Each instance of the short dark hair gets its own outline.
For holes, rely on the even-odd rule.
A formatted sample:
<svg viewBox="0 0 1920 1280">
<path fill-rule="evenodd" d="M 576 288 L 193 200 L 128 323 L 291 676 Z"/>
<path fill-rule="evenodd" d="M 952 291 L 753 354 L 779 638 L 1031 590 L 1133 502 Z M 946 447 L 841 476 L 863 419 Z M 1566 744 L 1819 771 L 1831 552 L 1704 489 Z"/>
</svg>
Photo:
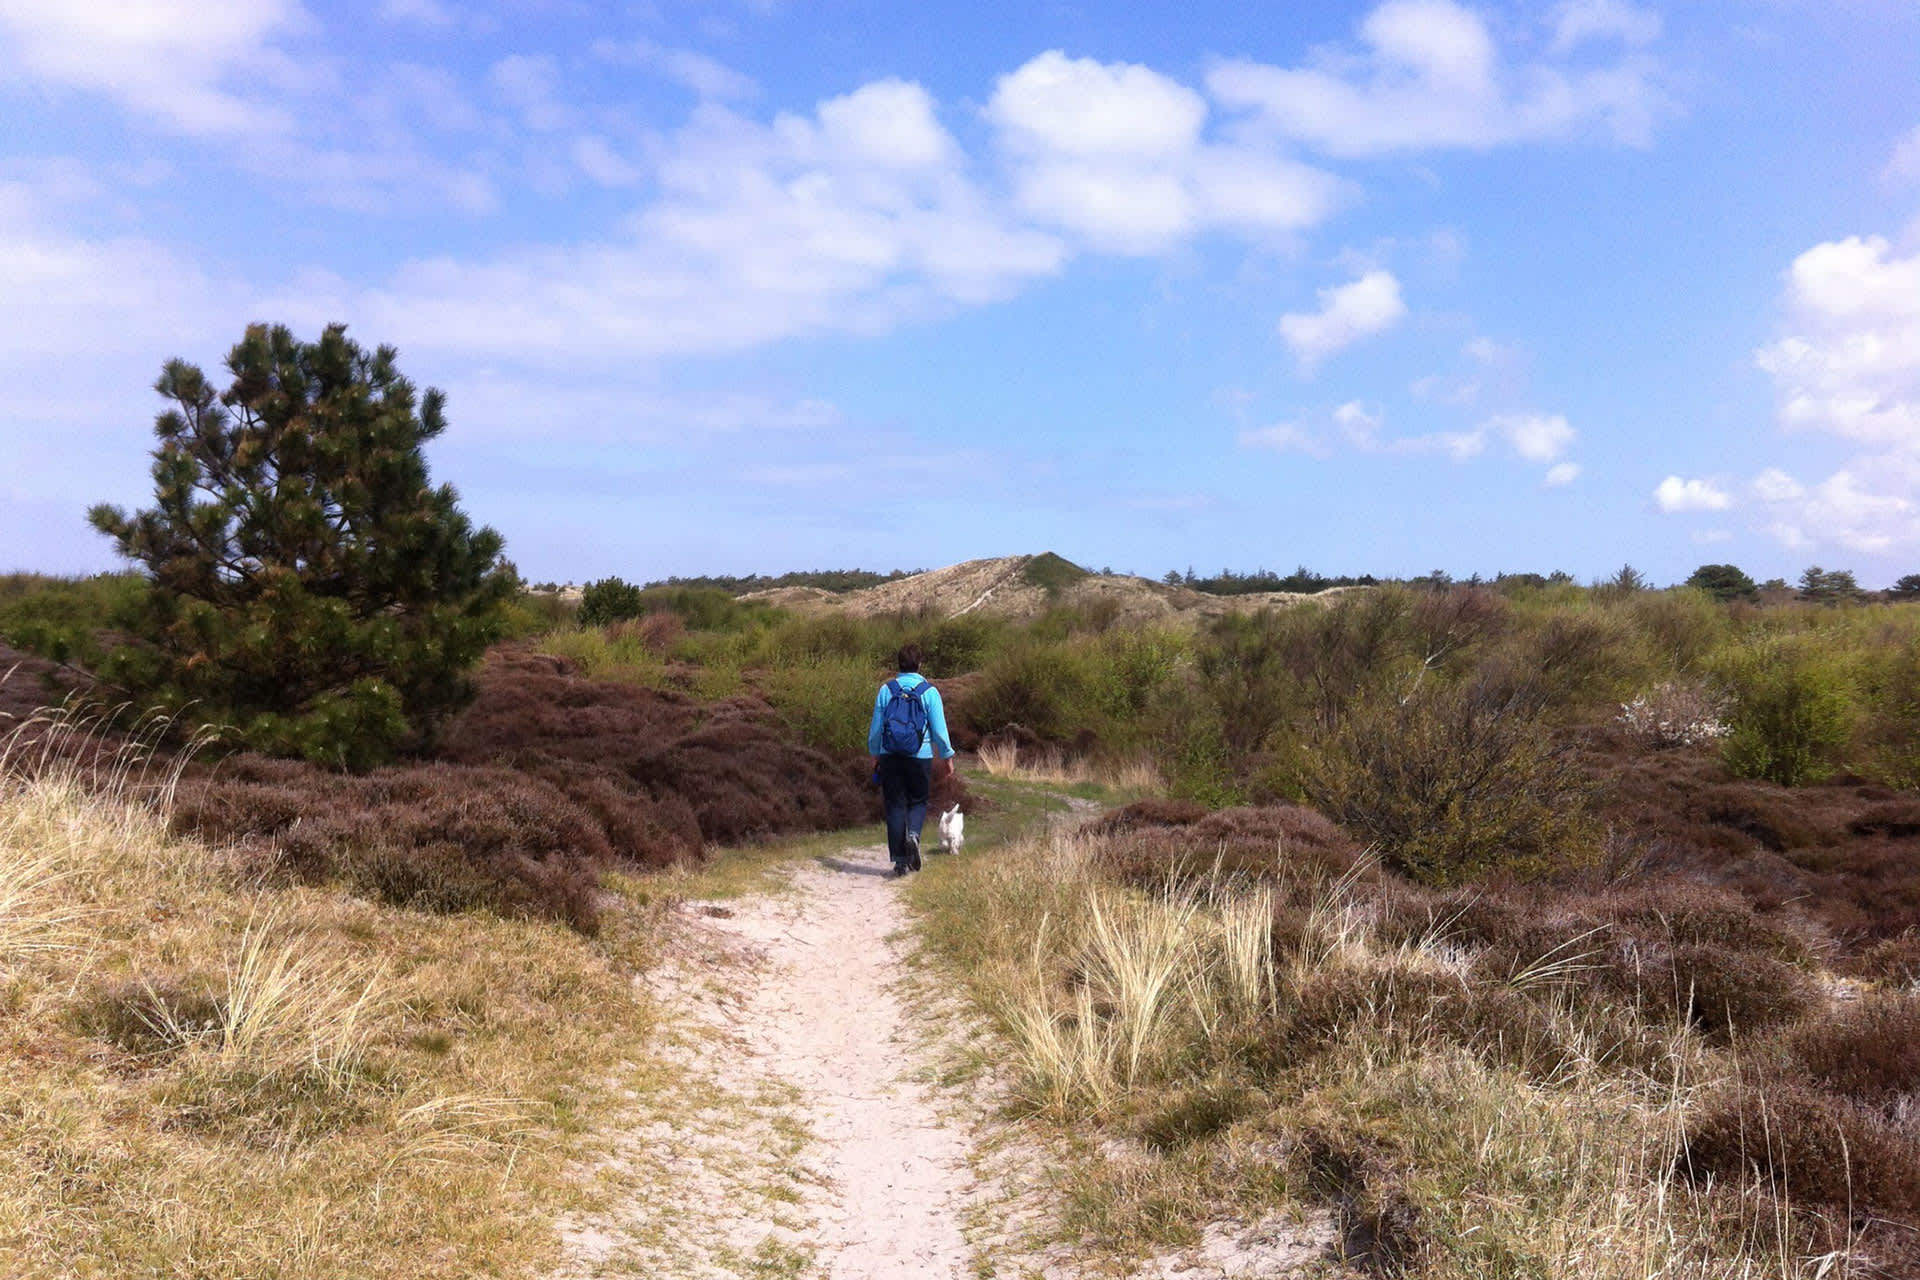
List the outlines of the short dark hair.
<svg viewBox="0 0 1920 1280">
<path fill-rule="evenodd" d="M 896 656 L 896 666 L 901 673 L 917 673 L 923 657 L 921 647 L 915 643 L 907 643 L 900 648 Z"/>
</svg>

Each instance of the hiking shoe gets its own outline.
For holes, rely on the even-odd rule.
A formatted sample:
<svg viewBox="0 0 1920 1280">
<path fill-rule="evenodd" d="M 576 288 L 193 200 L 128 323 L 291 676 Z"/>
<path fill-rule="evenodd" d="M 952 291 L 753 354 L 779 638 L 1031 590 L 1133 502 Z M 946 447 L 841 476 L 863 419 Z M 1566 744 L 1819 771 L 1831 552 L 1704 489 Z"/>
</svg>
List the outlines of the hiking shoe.
<svg viewBox="0 0 1920 1280">
<path fill-rule="evenodd" d="M 909 832 L 906 837 L 908 853 L 906 864 L 908 870 L 917 872 L 921 869 L 920 838 L 919 833 Z"/>
<path fill-rule="evenodd" d="M 897 860 L 892 862 L 891 877 L 896 878 L 903 877 L 907 872 L 907 865 L 905 861 Z"/>
</svg>

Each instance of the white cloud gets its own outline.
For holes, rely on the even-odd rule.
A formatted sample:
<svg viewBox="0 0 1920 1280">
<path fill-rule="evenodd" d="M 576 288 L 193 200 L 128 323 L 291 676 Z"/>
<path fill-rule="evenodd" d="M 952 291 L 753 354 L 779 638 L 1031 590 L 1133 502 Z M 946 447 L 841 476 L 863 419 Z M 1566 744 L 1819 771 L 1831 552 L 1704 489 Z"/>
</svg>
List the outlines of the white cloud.
<svg viewBox="0 0 1920 1280">
<path fill-rule="evenodd" d="M 612 187 L 633 186 L 641 180 L 642 171 L 617 153 L 605 138 L 595 135 L 588 135 L 575 139 L 572 150 L 574 162 L 589 178 L 603 186 Z"/>
<path fill-rule="evenodd" d="M 1920 126 L 1916 126 L 1901 138 L 1895 147 L 1882 173 L 1883 180 L 1894 183 L 1920 183 Z"/>
<path fill-rule="evenodd" d="M 1620 0 L 1567 0 L 1555 13 L 1552 52 L 1561 55 L 1587 42 L 1615 40 L 1629 46 L 1642 46 L 1655 42 L 1663 31 L 1663 21 L 1657 12 Z"/>
<path fill-rule="evenodd" d="M 1855 550 L 1878 551 L 1915 542 L 1913 500 L 1920 487 L 1920 253 L 1901 258 L 1882 237 L 1856 237 L 1816 245 L 1796 258 L 1787 274 L 1785 335 L 1755 353 L 1755 362 L 1775 383 L 1779 420 L 1786 429 L 1833 435 L 1864 451 L 1823 482 L 1807 487 L 1777 471 L 1764 472 L 1755 482 L 1756 492 L 1775 508 L 1778 528 L 1805 542 L 1834 541 Z"/>
<path fill-rule="evenodd" d="M 921 86 L 885 79 L 820 104 L 811 116 L 780 114 L 764 125 L 712 103 L 697 108 L 688 127 L 663 143 L 653 174 L 662 195 L 631 218 L 624 235 L 593 244 L 524 247 L 481 261 L 440 258 L 409 263 L 354 311 L 404 345 L 476 358 L 600 363 L 731 351 L 805 334 L 880 331 L 943 306 L 992 302 L 1062 268 L 1067 250 L 1056 238 L 1006 219 L 968 177 L 961 149 L 939 123 L 933 101 Z"/>
<path fill-rule="evenodd" d="M 1414 435 L 1384 436 L 1385 413 L 1356 399 L 1341 404 L 1332 411 L 1324 428 L 1318 430 L 1295 421 L 1243 431 L 1238 438 L 1243 446 L 1304 453 L 1316 457 L 1328 457 L 1337 443 L 1362 454 L 1393 456 L 1444 456 L 1460 463 L 1481 456 L 1493 441 L 1505 440 L 1517 456 L 1532 463 L 1556 460 L 1572 443 L 1577 434 L 1560 415 L 1511 415 L 1488 420 L 1466 431 L 1437 431 Z M 1543 483 L 1552 488 L 1570 484 L 1582 469 L 1572 462 L 1560 462 L 1548 470 Z"/>
<path fill-rule="evenodd" d="M 1731 496 L 1708 481 L 1700 479 L 1684 480 L 1676 475 L 1670 475 L 1657 486 L 1653 496 L 1661 511 L 1668 513 L 1699 511 L 1718 511 L 1728 509 L 1732 504 Z"/>
<path fill-rule="evenodd" d="M 1278 423 L 1267 426 L 1240 431 L 1238 441 L 1244 447 L 1265 449 L 1277 452 L 1297 452 L 1320 459 L 1328 456 L 1330 451 L 1325 442 L 1312 432 L 1296 423 Z"/>
<path fill-rule="evenodd" d="M 995 128 L 1021 207 L 1035 218 L 1075 234 L 1099 251 L 1126 254 L 1154 254 L 1213 226 L 1247 232 L 1296 231 L 1323 221 L 1343 198 L 1344 186 L 1331 175 L 1269 152 L 1203 142 L 1207 105 L 1198 93 L 1146 67 L 1125 63 L 1105 64 L 1049 50 L 999 80 L 984 113 Z"/>
<path fill-rule="evenodd" d="M 1563 415 L 1514 414 L 1496 417 L 1484 424 L 1485 429 L 1505 438 L 1518 455 L 1530 462 L 1554 462 L 1574 443 L 1577 433 Z"/>
<path fill-rule="evenodd" d="M 1630 52 L 1605 66 L 1573 68 L 1538 62 L 1506 67 L 1485 18 L 1452 0 L 1387 0 L 1367 16 L 1358 31 L 1366 53 L 1322 52 L 1312 67 L 1282 68 L 1242 59 L 1222 62 L 1206 78 L 1214 98 L 1231 109 L 1253 110 L 1260 125 L 1338 155 L 1363 155 L 1400 149 L 1441 147 L 1485 148 L 1519 141 L 1562 138 L 1597 130 L 1624 144 L 1645 145 L 1665 103 L 1656 83 L 1656 66 L 1644 53 Z M 1563 8 L 1558 35 L 1570 41 L 1557 54 L 1600 34 L 1644 34 L 1627 5 L 1588 4 Z"/>
<path fill-rule="evenodd" d="M 1362 339 L 1387 331 L 1407 314 L 1397 279 L 1387 270 L 1375 269 L 1349 284 L 1319 290 L 1320 310 L 1314 313 L 1288 313 L 1278 323 L 1278 332 L 1291 348 L 1304 371 L 1310 372 L 1332 355 Z"/>
<path fill-rule="evenodd" d="M 709 56 L 691 50 L 662 46 L 647 40 L 618 41 L 602 39 L 594 42 L 590 48 L 594 56 L 610 63 L 646 68 L 689 90 L 702 99 L 727 100 L 750 98 L 758 94 L 759 86 L 752 78 Z"/>
<path fill-rule="evenodd" d="M 1758 474 L 1753 483 L 1754 494 L 1764 502 L 1774 503 L 1792 501 L 1804 496 L 1805 487 L 1785 472 L 1774 468 L 1770 468 Z"/>
<path fill-rule="evenodd" d="M 0 44 L 0 69 L 12 63 L 20 72 L 48 83 L 101 93 L 168 129 L 192 136 L 280 133 L 290 127 L 290 116 L 261 96 L 258 86 L 301 74 L 273 42 L 309 21 L 296 0 L 0 0 L 0 27 L 10 38 Z"/>
<path fill-rule="evenodd" d="M 1000 79 L 985 112 L 1015 148 L 1049 155 L 1130 159 L 1181 158 L 1196 147 L 1208 108 L 1199 94 L 1146 67 L 1128 63 L 1102 64 L 1090 59 L 1070 59 L 1056 49 L 1042 54 Z"/>
<path fill-rule="evenodd" d="M 1809 490 L 1772 500 L 1770 508 L 1775 517 L 1768 530 L 1788 547 L 1801 547 L 1819 543 L 1832 543 L 1860 553 L 1881 554 L 1920 542 L 1920 515 L 1913 500 L 1903 494 L 1870 491 L 1853 472 L 1843 469 Z"/>
<path fill-rule="evenodd" d="M 1783 423 L 1792 428 L 1828 431 L 1862 443 L 1906 450 L 1920 449 L 1920 255 L 1897 258 L 1882 237 L 1851 238 L 1812 247 L 1795 260 L 1788 277 L 1789 326 L 1792 332 L 1756 353 L 1756 363 L 1776 380 Z"/>
<path fill-rule="evenodd" d="M 1341 405 L 1335 411 L 1333 417 L 1335 425 L 1350 443 L 1363 448 L 1371 448 L 1377 446 L 1378 432 L 1384 421 L 1383 415 L 1377 412 L 1369 412 L 1360 401 L 1352 401 Z"/>
<path fill-rule="evenodd" d="M 1469 341 L 1462 347 L 1462 354 L 1479 364 L 1489 366 L 1511 362 L 1515 357 L 1514 349 L 1482 335 Z"/>
</svg>

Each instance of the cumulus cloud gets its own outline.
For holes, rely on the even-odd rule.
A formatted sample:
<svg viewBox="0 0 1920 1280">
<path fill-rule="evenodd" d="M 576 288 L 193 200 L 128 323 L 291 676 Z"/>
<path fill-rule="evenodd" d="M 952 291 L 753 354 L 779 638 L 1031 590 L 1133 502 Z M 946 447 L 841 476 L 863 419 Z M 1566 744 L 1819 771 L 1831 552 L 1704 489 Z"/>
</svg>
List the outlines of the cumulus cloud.
<svg viewBox="0 0 1920 1280">
<path fill-rule="evenodd" d="M 308 21 L 296 0 L 0 0 L 0 27 L 10 38 L 0 44 L 0 67 L 12 62 L 19 72 L 53 84 L 101 93 L 179 133 L 200 136 L 271 133 L 290 128 L 290 116 L 260 93 L 259 86 L 300 74 L 292 62 L 276 47 L 275 40 Z"/>
<path fill-rule="evenodd" d="M 1913 500 L 1920 487 L 1920 253 L 1901 257 L 1881 236 L 1857 237 L 1816 245 L 1796 258 L 1786 275 L 1784 336 L 1755 352 L 1755 364 L 1774 380 L 1780 422 L 1788 430 L 1834 436 L 1862 451 L 1826 480 L 1807 486 L 1779 471 L 1764 472 L 1755 482 L 1756 494 L 1771 505 L 1777 535 L 1790 542 L 1831 540 L 1856 550 L 1877 551 L 1914 542 Z"/>
<path fill-rule="evenodd" d="M 1608 65 L 1575 67 L 1548 61 L 1507 65 L 1484 17 L 1452 0 L 1388 0 L 1365 17 L 1358 31 L 1364 52 L 1322 51 L 1312 66 L 1284 68 L 1242 59 L 1221 62 L 1206 79 L 1214 98 L 1231 109 L 1250 111 L 1261 126 L 1337 155 L 1364 155 L 1403 149 L 1442 147 L 1477 148 L 1596 132 L 1632 146 L 1649 143 L 1654 122 L 1665 109 L 1651 58 L 1630 49 Z M 1562 6 L 1551 52 L 1560 57 L 1603 35 L 1637 45 L 1653 38 L 1644 12 L 1624 4 L 1587 2 Z"/>
<path fill-rule="evenodd" d="M 1732 497 L 1727 493 L 1704 479 L 1684 479 L 1676 475 L 1669 475 L 1656 488 L 1653 496 L 1661 511 L 1669 513 L 1727 510 L 1732 504 Z"/>
<path fill-rule="evenodd" d="M 1578 434 L 1563 415 L 1515 414 L 1499 416 L 1488 421 L 1484 428 L 1507 440 L 1517 454 L 1528 461 L 1548 463 L 1560 458 L 1573 443 Z"/>
<path fill-rule="evenodd" d="M 1911 497 L 1870 487 L 1851 471 L 1843 469 L 1810 488 L 1793 483 L 1772 489 L 1778 496 L 1768 501 L 1768 531 L 1786 546 L 1797 548 L 1830 542 L 1860 553 L 1880 554 L 1920 542 L 1920 513 Z"/>
<path fill-rule="evenodd" d="M 1375 268 L 1349 284 L 1323 289 L 1319 292 L 1320 310 L 1312 313 L 1288 313 L 1279 320 L 1278 331 L 1297 358 L 1303 371 L 1310 373 L 1331 356 L 1362 339 L 1385 332 L 1399 322 L 1407 312 L 1397 280 L 1390 271 Z"/>
<path fill-rule="evenodd" d="M 1581 473 L 1582 469 L 1577 463 L 1563 462 L 1550 467 L 1543 478 L 1543 486 L 1551 488 L 1565 487 L 1572 484 Z"/>
<path fill-rule="evenodd" d="M 477 262 L 447 258 L 411 262 L 364 301 L 362 313 L 413 346 L 485 358 L 608 362 L 732 351 L 803 334 L 880 331 L 941 304 L 991 302 L 1062 268 L 1067 250 L 1058 238 L 1007 219 L 967 176 L 964 158 L 921 85 L 884 79 L 820 104 L 811 115 L 782 113 L 764 124 L 709 103 L 664 146 L 653 174 L 662 194 L 631 219 L 627 236 L 563 247 L 533 246 Z"/>
<path fill-rule="evenodd" d="M 1031 216 L 1073 234 L 1101 252 L 1152 254 L 1216 226 L 1246 232 L 1296 231 L 1325 220 L 1343 199 L 1343 185 L 1334 177 L 1273 152 L 1203 141 L 1208 105 L 1196 91 L 1141 65 L 1070 58 L 1058 50 L 1041 54 L 999 80 L 984 113 L 994 127 L 1021 208 Z"/>
</svg>

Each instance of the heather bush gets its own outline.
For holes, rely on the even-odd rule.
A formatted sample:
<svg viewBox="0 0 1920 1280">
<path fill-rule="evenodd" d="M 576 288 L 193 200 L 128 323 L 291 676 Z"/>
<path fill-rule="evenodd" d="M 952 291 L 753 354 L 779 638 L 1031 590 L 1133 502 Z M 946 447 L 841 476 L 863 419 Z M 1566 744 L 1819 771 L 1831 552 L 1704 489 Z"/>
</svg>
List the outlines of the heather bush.
<svg viewBox="0 0 1920 1280">
<path fill-rule="evenodd" d="M 219 842 L 249 842 L 265 852 L 265 866 L 304 881 L 336 879 L 376 900 L 433 911 L 488 909 L 509 916 L 547 916 L 587 933 L 598 927 L 598 872 L 613 856 L 604 830 L 557 788 L 514 770 L 440 764 L 382 769 L 345 779 L 299 762 L 242 756 L 227 762 L 211 777 L 192 776 L 181 785 L 173 829 Z"/>
<path fill-rule="evenodd" d="M 1683 1175 L 1697 1180 L 1711 1177 L 1736 1186 L 1756 1184 L 1793 1203 L 1852 1216 L 1863 1210 L 1906 1217 L 1920 1211 L 1920 1144 L 1854 1104 L 1801 1086 L 1780 1082 L 1767 1087 L 1736 1083 L 1701 1104 L 1689 1119 L 1678 1167 Z"/>
<path fill-rule="evenodd" d="M 1817 633 L 1792 635 L 1764 633 L 1749 637 L 1719 657 L 1716 674 L 1727 688 L 1730 701 L 1725 759 L 1736 774 L 1794 786 L 1816 781 L 1830 773 L 1840 748 L 1847 743 L 1855 720 L 1848 675 L 1841 657 L 1832 652 Z"/>
<path fill-rule="evenodd" d="M 1811 1020 L 1794 1029 L 1785 1042 L 1796 1073 L 1821 1088 L 1870 1106 L 1890 1109 L 1920 1092 L 1920 997 L 1910 993 L 1875 993 L 1845 1004 L 1827 1018 Z"/>
</svg>

